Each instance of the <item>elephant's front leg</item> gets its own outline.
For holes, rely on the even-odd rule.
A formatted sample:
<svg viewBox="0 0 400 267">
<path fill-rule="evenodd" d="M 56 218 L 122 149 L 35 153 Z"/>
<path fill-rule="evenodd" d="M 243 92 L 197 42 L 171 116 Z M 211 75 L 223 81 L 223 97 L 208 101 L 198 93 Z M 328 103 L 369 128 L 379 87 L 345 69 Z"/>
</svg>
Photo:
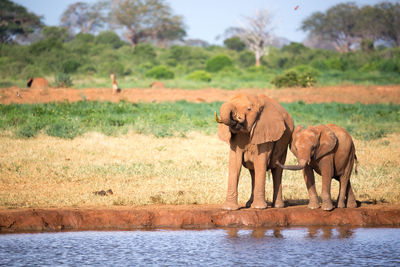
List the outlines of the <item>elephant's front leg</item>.
<svg viewBox="0 0 400 267">
<path fill-rule="evenodd" d="M 333 158 L 327 157 L 321 159 L 319 164 L 320 166 L 321 173 L 322 179 L 322 188 L 321 192 L 322 204 L 322 209 L 328 211 L 332 210 L 333 206 L 331 198 L 331 182 L 333 174 Z"/>
<path fill-rule="evenodd" d="M 318 197 L 315 186 L 315 181 L 314 172 L 312 168 L 308 165 L 303 169 L 304 181 L 305 179 L 305 181 L 309 196 L 309 201 L 308 208 L 312 209 L 316 209 L 320 207 Z"/>
<path fill-rule="evenodd" d="M 229 166 L 228 187 L 227 194 L 225 202 L 222 207 L 222 209 L 227 210 L 235 210 L 239 209 L 238 200 L 238 184 L 240 173 L 242 162 L 243 155 L 243 151 L 237 146 L 233 147 L 231 146 L 229 157 Z"/>
<path fill-rule="evenodd" d="M 269 163 L 270 158 L 273 146 L 273 143 L 265 143 L 257 146 L 257 153 L 254 159 L 255 180 L 254 185 L 254 200 L 250 208 L 263 209 L 267 208 L 267 204 L 265 200 L 265 188 L 266 170 Z"/>
</svg>

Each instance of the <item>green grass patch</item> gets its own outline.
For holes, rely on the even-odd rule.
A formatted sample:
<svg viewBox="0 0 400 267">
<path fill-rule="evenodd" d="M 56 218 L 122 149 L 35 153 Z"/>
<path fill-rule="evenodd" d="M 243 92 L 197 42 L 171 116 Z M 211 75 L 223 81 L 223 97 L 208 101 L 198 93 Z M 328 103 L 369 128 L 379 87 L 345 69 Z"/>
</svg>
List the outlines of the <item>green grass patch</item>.
<svg viewBox="0 0 400 267">
<path fill-rule="evenodd" d="M 0 105 L 0 130 L 13 132 L 17 138 L 30 138 L 42 133 L 52 136 L 70 139 L 89 131 L 95 131 L 110 135 L 126 134 L 129 130 L 158 137 L 177 136 L 185 136 L 188 131 L 199 131 L 210 134 L 215 134 L 217 130 L 217 125 L 214 120 L 214 111 L 218 111 L 222 102 L 206 103 L 190 103 L 185 101 L 156 103 L 130 103 L 122 101 L 118 103 L 104 102 L 91 102 L 82 101 L 73 103 L 22 104 Z M 296 124 L 311 125 L 334 123 L 347 129 L 354 137 L 364 140 L 369 140 L 383 137 L 389 133 L 400 132 L 400 105 L 388 104 L 373 104 L 375 105 L 330 103 L 318 104 L 306 104 L 300 101 L 296 103 L 288 103 L 282 104 L 293 118 Z"/>
</svg>

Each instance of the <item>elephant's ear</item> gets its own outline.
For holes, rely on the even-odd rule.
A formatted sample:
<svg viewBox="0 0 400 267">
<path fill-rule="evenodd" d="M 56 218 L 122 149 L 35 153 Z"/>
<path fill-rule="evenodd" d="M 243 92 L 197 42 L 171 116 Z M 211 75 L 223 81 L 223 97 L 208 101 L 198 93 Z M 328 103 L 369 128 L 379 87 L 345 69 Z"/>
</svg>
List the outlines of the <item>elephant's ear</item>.
<svg viewBox="0 0 400 267">
<path fill-rule="evenodd" d="M 285 130 L 285 124 L 283 116 L 275 106 L 276 104 L 270 99 L 266 97 L 259 96 L 261 105 L 258 119 L 253 126 L 253 129 L 250 134 L 252 144 L 262 144 L 267 142 L 271 142 L 279 140 L 282 136 Z"/>
<path fill-rule="evenodd" d="M 228 126 L 222 123 L 221 122 L 218 126 L 218 137 L 223 141 L 228 143 L 229 145 L 231 137 L 231 133 Z"/>
<path fill-rule="evenodd" d="M 317 160 L 329 153 L 336 147 L 337 142 L 337 138 L 333 131 L 331 129 L 324 125 L 319 125 L 321 126 L 316 127 L 320 132 L 319 147 L 318 147 L 316 152 L 315 157 Z"/>
</svg>

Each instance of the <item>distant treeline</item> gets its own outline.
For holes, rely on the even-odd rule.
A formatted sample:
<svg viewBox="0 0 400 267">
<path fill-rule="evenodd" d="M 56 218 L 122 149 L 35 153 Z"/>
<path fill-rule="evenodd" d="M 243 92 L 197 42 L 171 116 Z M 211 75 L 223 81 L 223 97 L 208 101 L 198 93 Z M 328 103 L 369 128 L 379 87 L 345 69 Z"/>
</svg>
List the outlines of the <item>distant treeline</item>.
<svg viewBox="0 0 400 267">
<path fill-rule="evenodd" d="M 80 2 L 70 5 L 63 14 L 60 27 L 47 27 L 41 22 L 41 18 L 9 0 L 5 0 L 0 3 L 1 22 L 0 27 L 0 87 L 11 85 L 13 81 L 23 81 L 33 76 L 60 77 L 65 80 L 83 80 L 88 77 L 99 78 L 108 78 L 111 73 L 116 74 L 118 78 L 129 77 L 133 81 L 125 86 L 141 86 L 140 82 L 157 79 L 166 81 L 172 86 L 186 88 L 209 86 L 225 88 L 277 86 L 275 87 L 325 85 L 343 83 L 385 84 L 400 83 L 400 56 L 399 39 L 400 4 L 385 2 L 371 6 L 359 7 L 353 3 L 339 4 L 324 12 L 315 13 L 302 23 L 303 30 L 310 32 L 310 38 L 319 45 L 328 42 L 335 45 L 340 52 L 327 49 L 310 48 L 298 43 L 291 43 L 280 48 L 270 46 L 263 50 L 268 51 L 261 59 L 260 67 L 256 67 L 256 49 L 249 47 L 240 34 L 241 30 L 235 29 L 238 36 L 230 35 L 224 41 L 224 46 L 207 45 L 203 42 L 184 42 L 185 28 L 181 16 L 174 15 L 168 4 L 162 0 L 138 0 L 114 1 L 116 5 L 111 6 L 105 1 L 99 1 L 93 4 Z M 109 23 L 119 26 L 128 41 L 124 41 L 113 31 L 102 31 L 96 34 L 91 34 L 104 28 Z M 152 10 L 162 15 L 156 16 L 147 10 Z"/>
<path fill-rule="evenodd" d="M 62 28 L 51 27 L 43 30 L 48 34 L 45 38 L 30 45 L 0 44 L 0 76 L 3 81 L 25 80 L 33 76 L 53 76 L 59 73 L 65 73 L 75 77 L 89 76 L 98 77 L 108 77 L 110 73 L 115 73 L 117 77 L 128 76 L 135 80 L 139 80 L 148 78 L 166 80 L 190 80 L 205 83 L 210 83 L 224 80 L 247 81 L 256 80 L 264 83 L 269 83 L 279 74 L 292 71 L 299 73 L 309 73 L 323 84 L 334 84 L 342 82 L 361 83 L 398 83 L 400 79 L 400 47 L 391 48 L 381 47 L 366 51 L 360 50 L 347 53 L 339 53 L 334 51 L 308 48 L 299 43 L 292 43 L 281 48 L 271 48 L 269 55 L 262 57 L 261 67 L 254 67 L 254 56 L 252 52 L 246 49 L 239 51 L 219 46 L 198 47 L 177 45 L 166 48 L 161 48 L 148 44 L 139 44 L 133 47 L 120 39 L 118 35 L 110 31 L 103 32 L 95 36 L 91 34 L 78 34 L 71 40 L 67 41 L 62 37 L 64 32 Z"/>
</svg>

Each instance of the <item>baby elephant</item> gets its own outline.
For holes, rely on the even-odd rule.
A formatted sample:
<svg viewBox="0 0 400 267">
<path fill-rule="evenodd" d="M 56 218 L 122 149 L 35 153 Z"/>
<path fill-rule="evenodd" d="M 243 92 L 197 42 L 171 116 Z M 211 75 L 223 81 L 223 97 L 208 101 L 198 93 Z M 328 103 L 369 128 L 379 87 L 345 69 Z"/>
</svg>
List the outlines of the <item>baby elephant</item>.
<svg viewBox="0 0 400 267">
<path fill-rule="evenodd" d="M 315 187 L 314 170 L 322 176 L 322 191 L 321 195 L 322 201 L 322 209 L 328 211 L 333 209 L 331 198 L 331 181 L 332 177 L 340 182 L 340 188 L 337 203 L 337 208 L 344 208 L 347 199 L 347 207 L 353 208 L 357 206 L 355 198 L 350 181 L 351 172 L 355 161 L 357 161 L 354 144 L 350 135 L 346 130 L 333 124 L 327 124 L 329 125 L 311 126 L 305 129 L 301 126 L 297 126 L 294 131 L 292 141 L 290 146 L 291 150 L 298 160 L 298 165 L 292 165 L 284 166 L 277 162 L 278 165 L 285 169 L 294 170 L 299 170 L 303 169 L 304 178 L 309 194 L 309 202 L 308 207 L 312 209 L 319 208 L 319 202 Z"/>
</svg>

